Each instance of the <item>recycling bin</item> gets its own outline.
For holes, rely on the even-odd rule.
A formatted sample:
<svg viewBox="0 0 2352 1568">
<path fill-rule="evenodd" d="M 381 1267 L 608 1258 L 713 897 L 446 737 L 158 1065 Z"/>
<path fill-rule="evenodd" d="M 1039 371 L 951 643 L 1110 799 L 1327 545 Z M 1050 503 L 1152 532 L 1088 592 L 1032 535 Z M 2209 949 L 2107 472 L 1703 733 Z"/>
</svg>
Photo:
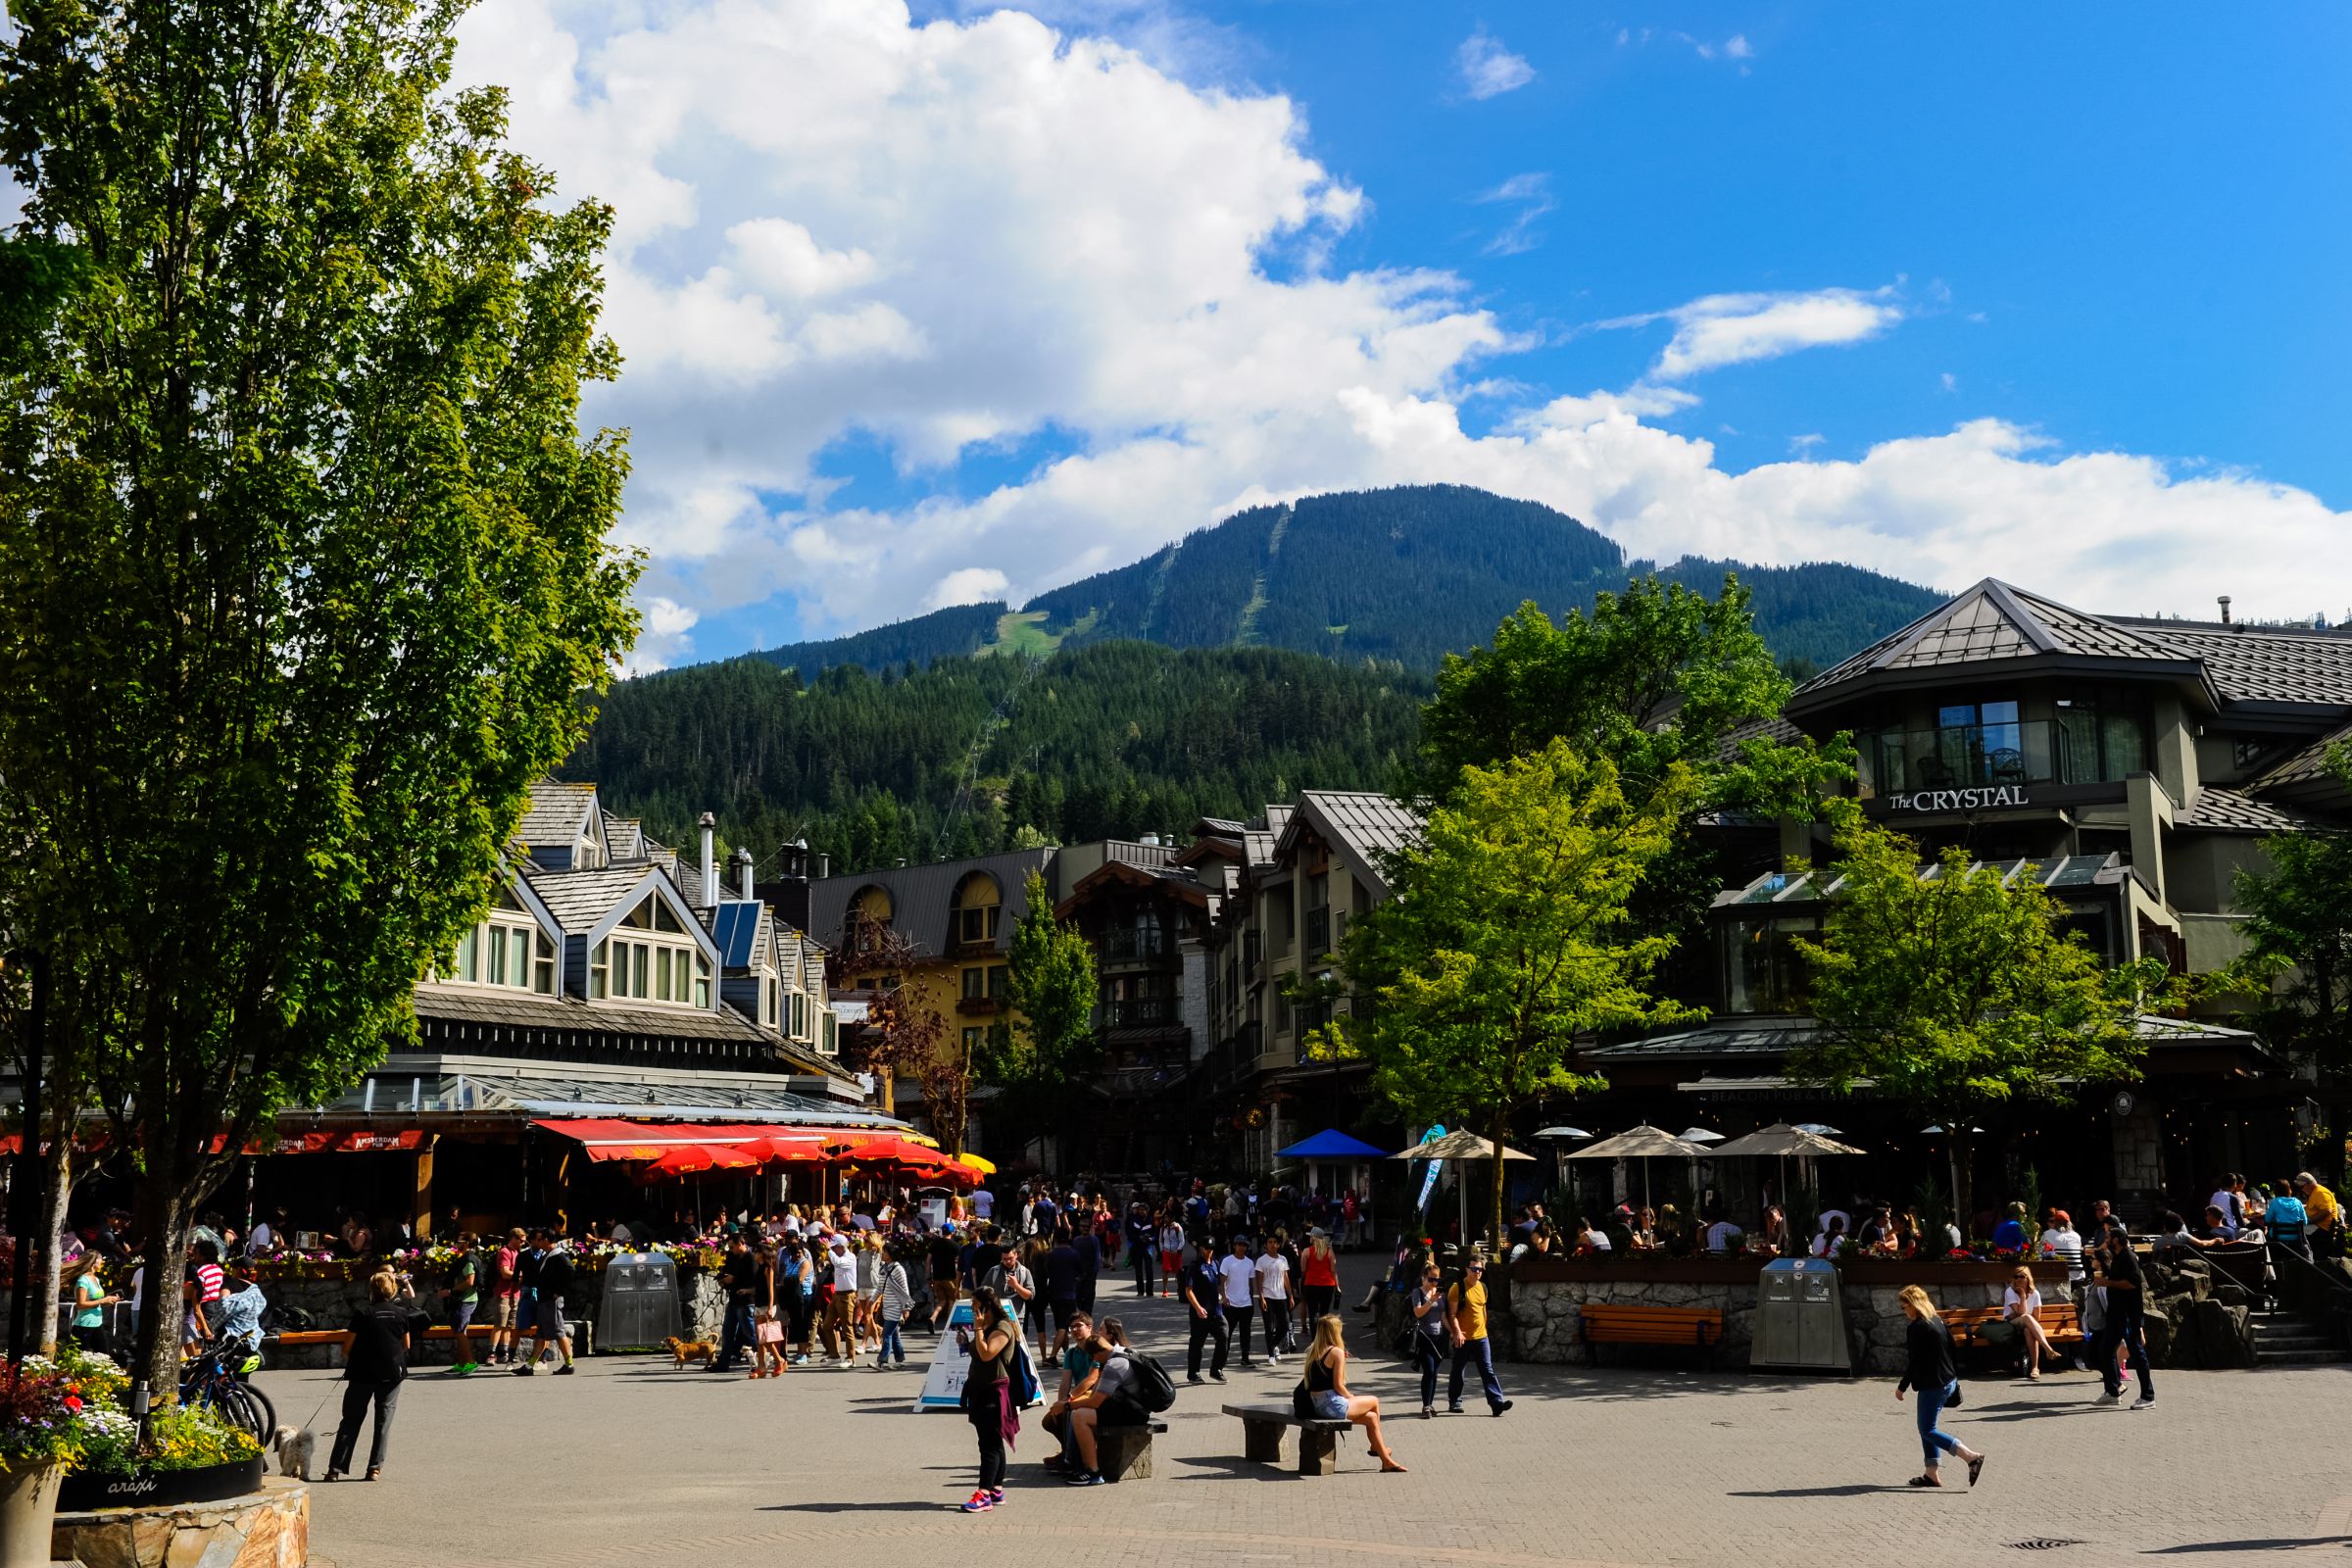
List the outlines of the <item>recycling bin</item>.
<svg viewBox="0 0 2352 1568">
<path fill-rule="evenodd" d="M 668 1256 L 651 1251 L 614 1254 L 606 1267 L 597 1330 L 598 1337 L 607 1349 L 653 1347 L 680 1334 L 681 1313 L 675 1266 Z"/>
<path fill-rule="evenodd" d="M 1851 1371 L 1850 1353 L 1841 1299 L 1838 1271 L 1830 1260 L 1806 1257 L 1775 1259 L 1761 1269 L 1750 1355 L 1751 1366 Z"/>
</svg>

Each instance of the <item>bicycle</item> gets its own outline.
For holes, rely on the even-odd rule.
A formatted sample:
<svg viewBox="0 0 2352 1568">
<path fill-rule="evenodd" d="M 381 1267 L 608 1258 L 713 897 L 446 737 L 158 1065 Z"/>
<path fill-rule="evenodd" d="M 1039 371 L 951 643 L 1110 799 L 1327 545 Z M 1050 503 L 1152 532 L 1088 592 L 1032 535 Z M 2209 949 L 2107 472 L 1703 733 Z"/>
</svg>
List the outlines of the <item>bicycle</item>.
<svg viewBox="0 0 2352 1568">
<path fill-rule="evenodd" d="M 261 1365 L 258 1353 L 247 1353 L 232 1370 L 218 1346 L 205 1349 L 183 1364 L 179 1388 L 181 1404 L 214 1411 L 234 1425 L 252 1434 L 267 1446 L 275 1434 L 277 1423 L 273 1405 L 260 1390 L 243 1380 Z"/>
</svg>

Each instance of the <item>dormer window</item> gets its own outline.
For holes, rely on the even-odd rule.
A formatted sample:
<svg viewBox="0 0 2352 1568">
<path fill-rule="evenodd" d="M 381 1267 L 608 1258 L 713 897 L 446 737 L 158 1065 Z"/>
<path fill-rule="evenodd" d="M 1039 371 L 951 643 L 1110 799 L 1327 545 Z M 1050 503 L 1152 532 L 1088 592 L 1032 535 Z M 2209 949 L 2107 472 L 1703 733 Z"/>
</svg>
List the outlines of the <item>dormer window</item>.
<svg viewBox="0 0 2352 1568">
<path fill-rule="evenodd" d="M 651 1002 L 708 1009 L 711 1006 L 712 973 L 710 959 L 688 934 L 681 920 L 661 898 L 649 896 L 624 917 L 615 931 L 591 952 L 589 998 Z"/>
<path fill-rule="evenodd" d="M 506 907 L 494 909 L 490 917 L 460 936 L 449 968 L 435 970 L 432 978 L 445 983 L 484 986 L 553 995 L 555 990 L 556 953 L 554 942 L 509 901 Z"/>
</svg>

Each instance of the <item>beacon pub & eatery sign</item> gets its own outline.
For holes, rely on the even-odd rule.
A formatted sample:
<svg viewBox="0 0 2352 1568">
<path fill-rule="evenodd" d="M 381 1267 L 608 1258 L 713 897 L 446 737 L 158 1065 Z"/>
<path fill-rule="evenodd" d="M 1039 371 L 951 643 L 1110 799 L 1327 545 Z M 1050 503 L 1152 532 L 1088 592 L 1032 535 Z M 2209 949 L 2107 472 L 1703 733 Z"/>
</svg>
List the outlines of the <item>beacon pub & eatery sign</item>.
<svg viewBox="0 0 2352 1568">
<path fill-rule="evenodd" d="M 2030 803 L 2027 788 L 2022 785 L 1991 786 L 1923 790 L 1888 795 L 1888 808 L 1895 811 L 1936 812 L 1962 812 L 1992 808 L 2027 807 Z"/>
</svg>

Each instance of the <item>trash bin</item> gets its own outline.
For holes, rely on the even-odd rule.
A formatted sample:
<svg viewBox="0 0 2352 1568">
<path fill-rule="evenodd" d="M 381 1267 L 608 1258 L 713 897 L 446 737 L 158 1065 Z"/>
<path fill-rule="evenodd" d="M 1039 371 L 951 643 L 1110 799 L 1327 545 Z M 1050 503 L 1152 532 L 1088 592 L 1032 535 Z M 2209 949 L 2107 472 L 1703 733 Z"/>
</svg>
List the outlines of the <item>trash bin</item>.
<svg viewBox="0 0 2352 1568">
<path fill-rule="evenodd" d="M 675 1267 L 670 1257 L 660 1253 L 635 1252 L 612 1255 L 606 1268 L 596 1334 L 607 1350 L 653 1347 L 679 1334 L 681 1315 Z"/>
<path fill-rule="evenodd" d="M 1760 1272 L 1750 1356 L 1751 1367 L 1773 1366 L 1850 1371 L 1851 1365 L 1838 1270 L 1829 1259 L 1805 1258 L 1775 1259 Z"/>
</svg>

